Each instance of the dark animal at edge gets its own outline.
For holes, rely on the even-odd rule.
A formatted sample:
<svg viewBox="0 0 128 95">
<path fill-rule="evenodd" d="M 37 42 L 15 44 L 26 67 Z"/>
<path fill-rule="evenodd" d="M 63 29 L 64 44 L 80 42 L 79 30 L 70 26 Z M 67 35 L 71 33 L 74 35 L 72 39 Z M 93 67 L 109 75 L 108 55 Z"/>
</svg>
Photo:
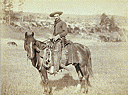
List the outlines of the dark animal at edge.
<svg viewBox="0 0 128 95">
<path fill-rule="evenodd" d="M 10 42 L 6 43 L 9 45 L 13 45 L 17 46 L 18 45 L 14 42 Z"/>
<path fill-rule="evenodd" d="M 31 35 L 26 34 L 28 33 L 26 31 L 25 35 L 24 46 L 25 51 L 27 51 L 27 56 L 31 61 L 33 66 L 39 71 L 41 78 L 43 82 L 44 89 L 44 93 L 49 94 L 52 92 L 52 88 L 49 87 L 48 82 L 48 76 L 47 74 L 50 67 L 51 66 L 48 66 L 50 62 L 48 58 L 45 59 L 44 56 L 40 56 L 41 51 L 47 50 L 51 50 L 49 48 L 50 46 L 46 43 L 52 43 L 51 39 L 49 42 L 44 41 L 44 42 L 39 41 L 35 39 L 34 40 L 34 35 L 33 31 Z M 66 65 L 66 66 L 70 64 L 74 65 L 79 78 L 78 82 L 80 85 L 84 76 L 85 79 L 84 93 L 88 93 L 88 86 L 92 86 L 90 84 L 89 77 L 90 75 L 93 76 L 91 60 L 91 53 L 88 47 L 81 44 L 75 43 L 72 44 L 79 49 L 81 57 L 82 63 L 72 63 L 74 64 L 70 63 Z M 81 75 L 83 76 L 80 76 Z"/>
</svg>

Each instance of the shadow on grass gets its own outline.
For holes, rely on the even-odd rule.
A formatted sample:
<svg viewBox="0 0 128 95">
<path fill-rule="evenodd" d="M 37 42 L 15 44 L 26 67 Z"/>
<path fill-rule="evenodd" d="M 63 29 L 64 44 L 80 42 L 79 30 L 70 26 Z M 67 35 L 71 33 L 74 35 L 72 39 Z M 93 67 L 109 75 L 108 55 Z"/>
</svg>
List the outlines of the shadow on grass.
<svg viewBox="0 0 128 95">
<path fill-rule="evenodd" d="M 55 91 L 56 90 L 57 91 L 61 90 L 66 87 L 67 88 L 71 86 L 77 86 L 78 82 L 78 80 L 74 80 L 73 77 L 68 74 L 65 74 L 64 77 L 60 78 L 62 79 L 56 80 L 49 80 L 49 87 L 51 88 L 52 87 L 56 87 Z M 82 84 L 82 89 L 84 85 L 84 83 L 85 82 L 83 79 Z M 43 83 L 41 80 L 41 84 Z M 44 85 L 42 85 L 42 86 L 43 86 Z"/>
</svg>

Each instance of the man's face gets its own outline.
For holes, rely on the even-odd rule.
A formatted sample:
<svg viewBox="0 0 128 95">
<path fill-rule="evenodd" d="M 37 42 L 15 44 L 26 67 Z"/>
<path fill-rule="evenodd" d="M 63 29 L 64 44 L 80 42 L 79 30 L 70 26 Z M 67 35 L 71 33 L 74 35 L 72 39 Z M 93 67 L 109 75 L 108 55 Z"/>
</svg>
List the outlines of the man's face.
<svg viewBox="0 0 128 95">
<path fill-rule="evenodd" d="M 55 14 L 54 17 L 55 19 L 59 19 L 60 18 L 59 14 Z"/>
</svg>

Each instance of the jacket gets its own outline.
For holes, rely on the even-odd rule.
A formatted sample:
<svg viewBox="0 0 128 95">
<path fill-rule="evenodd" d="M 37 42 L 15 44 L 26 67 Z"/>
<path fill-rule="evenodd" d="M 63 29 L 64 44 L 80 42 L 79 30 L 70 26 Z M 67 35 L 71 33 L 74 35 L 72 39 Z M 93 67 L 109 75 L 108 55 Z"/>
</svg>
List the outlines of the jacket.
<svg viewBox="0 0 128 95">
<path fill-rule="evenodd" d="M 66 36 L 68 34 L 67 30 L 67 26 L 65 22 L 64 21 L 60 21 L 55 25 L 54 29 L 55 28 L 53 35 L 56 36 L 59 34 L 61 38 Z"/>
</svg>

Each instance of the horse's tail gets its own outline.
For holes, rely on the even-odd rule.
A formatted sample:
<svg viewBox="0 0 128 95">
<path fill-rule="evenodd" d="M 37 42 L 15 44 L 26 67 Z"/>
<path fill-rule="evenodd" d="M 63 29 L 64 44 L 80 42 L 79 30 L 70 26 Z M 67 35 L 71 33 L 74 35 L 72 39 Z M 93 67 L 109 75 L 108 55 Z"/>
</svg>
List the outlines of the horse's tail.
<svg viewBox="0 0 128 95">
<path fill-rule="evenodd" d="M 93 77 L 92 64 L 91 57 L 91 53 L 88 47 L 86 46 L 87 51 L 88 55 L 88 56 L 87 69 L 89 73 L 89 75 Z"/>
<path fill-rule="evenodd" d="M 87 66 L 89 73 L 90 76 L 93 76 L 93 71 L 92 71 L 92 61 L 91 61 L 91 53 L 90 52 L 89 59 L 88 59 L 88 64 Z M 88 66 L 89 65 L 89 66 Z"/>
</svg>

